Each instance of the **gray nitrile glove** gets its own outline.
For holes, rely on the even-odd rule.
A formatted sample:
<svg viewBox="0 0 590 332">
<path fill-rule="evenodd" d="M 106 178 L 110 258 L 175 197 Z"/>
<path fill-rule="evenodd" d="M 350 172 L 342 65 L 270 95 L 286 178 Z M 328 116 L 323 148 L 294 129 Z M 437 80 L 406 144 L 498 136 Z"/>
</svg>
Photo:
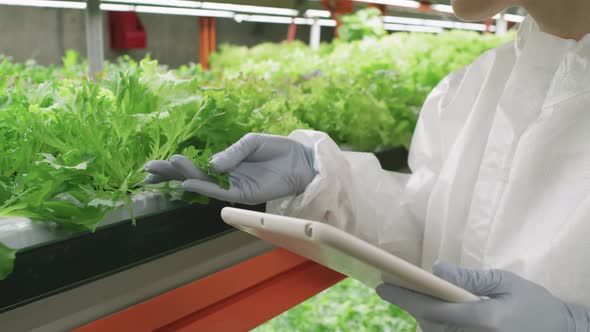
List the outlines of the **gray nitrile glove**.
<svg viewBox="0 0 590 332">
<path fill-rule="evenodd" d="M 510 272 L 498 270 L 475 270 L 462 268 L 439 262 L 434 265 L 432 273 L 477 295 L 489 298 L 480 302 L 463 304 L 447 302 L 385 283 L 377 287 L 377 294 L 385 300 L 405 310 L 415 317 L 424 332 L 454 331 L 468 332 L 587 332 L 590 328 L 590 316 L 588 310 L 580 306 L 565 303 L 555 297 L 542 287 Z"/>
<path fill-rule="evenodd" d="M 195 192 L 221 200 L 246 204 L 258 204 L 282 197 L 301 194 L 316 175 L 313 165 L 313 150 L 287 137 L 252 133 L 246 135 L 227 149 L 215 155 L 211 159 L 213 170 L 218 173 L 229 173 L 230 181 L 230 186 L 229 190 L 221 188 L 202 171 L 196 168 L 191 161 L 181 155 L 175 155 L 168 161 L 157 160 L 149 162 L 145 168 L 150 174 L 145 181 L 149 183 L 156 183 L 172 180 L 183 181 L 183 188 L 188 191 Z"/>
</svg>

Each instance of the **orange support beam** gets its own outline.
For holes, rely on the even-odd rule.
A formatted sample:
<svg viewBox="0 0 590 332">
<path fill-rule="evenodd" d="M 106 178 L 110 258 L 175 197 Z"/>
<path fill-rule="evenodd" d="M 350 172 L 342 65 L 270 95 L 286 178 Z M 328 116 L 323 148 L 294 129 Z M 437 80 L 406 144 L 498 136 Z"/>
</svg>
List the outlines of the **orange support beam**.
<svg viewBox="0 0 590 332">
<path fill-rule="evenodd" d="M 491 29 L 490 29 L 494 22 L 494 20 L 492 19 L 487 19 L 484 23 L 486 28 L 484 33 L 486 34 L 490 34 L 491 33 Z"/>
<path fill-rule="evenodd" d="M 93 332 L 116 331 L 136 332 L 151 331 L 165 332 L 214 331 L 248 331 L 342 280 L 346 276 L 283 249 L 277 249 L 260 256 L 131 307 L 107 317 L 74 330 L 76 332 Z"/>
<path fill-rule="evenodd" d="M 288 43 L 290 43 L 294 41 L 296 37 L 297 26 L 295 23 L 295 18 L 292 18 L 292 21 L 290 25 L 289 26 L 287 40 Z"/>
<path fill-rule="evenodd" d="M 209 68 L 209 57 L 210 53 L 215 52 L 216 48 L 216 38 L 215 19 L 208 17 L 199 17 L 199 50 L 200 54 L 199 58 L 200 62 L 202 68 L 208 70 Z"/>
<path fill-rule="evenodd" d="M 338 30 L 341 24 L 339 18 L 341 15 L 353 13 L 354 8 L 352 0 L 322 0 L 322 4 L 331 14 L 332 19 L 336 20 L 337 24 L 336 25 L 335 33 L 335 37 L 338 37 Z"/>
</svg>

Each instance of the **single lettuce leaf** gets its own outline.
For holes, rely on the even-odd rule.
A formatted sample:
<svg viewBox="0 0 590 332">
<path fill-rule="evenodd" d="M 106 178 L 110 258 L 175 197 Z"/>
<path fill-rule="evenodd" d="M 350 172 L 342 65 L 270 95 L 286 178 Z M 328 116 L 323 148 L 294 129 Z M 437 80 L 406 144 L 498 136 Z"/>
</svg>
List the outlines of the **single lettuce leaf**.
<svg viewBox="0 0 590 332">
<path fill-rule="evenodd" d="M 14 268 L 14 264 L 16 252 L 16 250 L 12 249 L 0 242 L 0 280 L 4 280 L 7 276 L 11 274 Z"/>
<path fill-rule="evenodd" d="M 183 155 L 192 161 L 195 166 L 196 167 L 206 172 L 212 178 L 216 180 L 219 186 L 227 190 L 230 186 L 229 178 L 229 174 L 225 173 L 220 174 L 212 171 L 212 167 L 215 165 L 210 164 L 209 160 L 213 153 L 210 149 L 206 149 L 202 150 L 196 149 L 193 145 L 183 150 L 182 155 Z"/>
</svg>

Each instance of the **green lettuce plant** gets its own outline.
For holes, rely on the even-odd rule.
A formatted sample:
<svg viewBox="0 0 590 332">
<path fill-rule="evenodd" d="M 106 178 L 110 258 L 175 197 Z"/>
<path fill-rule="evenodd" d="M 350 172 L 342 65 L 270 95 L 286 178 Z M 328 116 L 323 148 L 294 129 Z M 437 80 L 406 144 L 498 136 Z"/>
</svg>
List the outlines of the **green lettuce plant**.
<svg viewBox="0 0 590 332">
<path fill-rule="evenodd" d="M 221 52 L 212 56 L 212 72 L 207 72 L 197 65 L 188 65 L 170 71 L 148 57 L 138 63 L 126 56 L 105 65 L 105 71 L 95 81 L 85 78 L 86 64 L 74 51 L 65 54 L 62 66 L 40 66 L 31 61 L 24 64 L 0 56 L 0 217 L 27 217 L 37 222 L 50 222 L 65 227 L 94 231 L 107 212 L 124 203 L 130 208 L 132 196 L 148 191 L 160 191 L 173 200 L 181 200 L 191 203 L 207 203 L 207 197 L 184 192 L 175 184 L 152 186 L 143 184 L 145 162 L 154 159 L 166 159 L 177 153 L 187 155 L 197 166 L 210 174 L 224 187 L 228 186 L 227 176 L 210 173 L 208 161 L 211 155 L 227 147 L 249 131 L 285 135 L 296 129 L 313 129 L 326 132 L 339 143 L 361 151 L 374 151 L 380 148 L 402 146 L 408 148 L 420 108 L 430 90 L 447 74 L 469 63 L 482 53 L 507 39 L 464 32 L 448 32 L 438 35 L 401 33 L 378 38 L 374 36 L 351 42 L 339 41 L 323 45 L 317 52 L 298 42 L 287 44 L 263 44 L 250 48 L 223 45 Z M 0 243 L 0 281 L 13 270 L 15 251 Z"/>
</svg>

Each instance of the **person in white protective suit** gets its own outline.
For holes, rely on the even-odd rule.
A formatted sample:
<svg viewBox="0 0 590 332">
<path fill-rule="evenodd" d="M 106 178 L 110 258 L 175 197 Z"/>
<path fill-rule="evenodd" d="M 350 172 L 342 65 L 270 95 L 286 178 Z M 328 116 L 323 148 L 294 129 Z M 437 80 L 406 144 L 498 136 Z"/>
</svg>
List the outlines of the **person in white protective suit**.
<svg viewBox="0 0 590 332">
<path fill-rule="evenodd" d="M 522 5 L 530 14 L 521 25 L 516 41 L 485 53 L 472 64 L 448 76 L 433 90 L 422 109 L 412 143 L 409 159 L 411 175 L 383 171 L 373 154 L 343 152 L 324 132 L 296 131 L 287 138 L 277 136 L 250 134 L 212 159 L 217 171 L 230 173 L 231 189 L 222 190 L 182 156 L 175 156 L 169 161 L 152 161 L 145 167 L 151 174 L 147 181 L 183 180 L 185 189 L 221 199 L 251 204 L 269 201 L 267 211 L 326 222 L 370 242 L 478 295 L 490 298 L 474 304 L 451 304 L 390 285 L 380 285 L 376 291 L 382 298 L 403 308 L 415 316 L 424 331 L 518 331 L 523 332 L 590 331 L 590 212 L 590 35 L 590 0 L 454 0 L 453 5 L 458 16 L 468 20 L 485 19 L 512 5 Z"/>
</svg>

